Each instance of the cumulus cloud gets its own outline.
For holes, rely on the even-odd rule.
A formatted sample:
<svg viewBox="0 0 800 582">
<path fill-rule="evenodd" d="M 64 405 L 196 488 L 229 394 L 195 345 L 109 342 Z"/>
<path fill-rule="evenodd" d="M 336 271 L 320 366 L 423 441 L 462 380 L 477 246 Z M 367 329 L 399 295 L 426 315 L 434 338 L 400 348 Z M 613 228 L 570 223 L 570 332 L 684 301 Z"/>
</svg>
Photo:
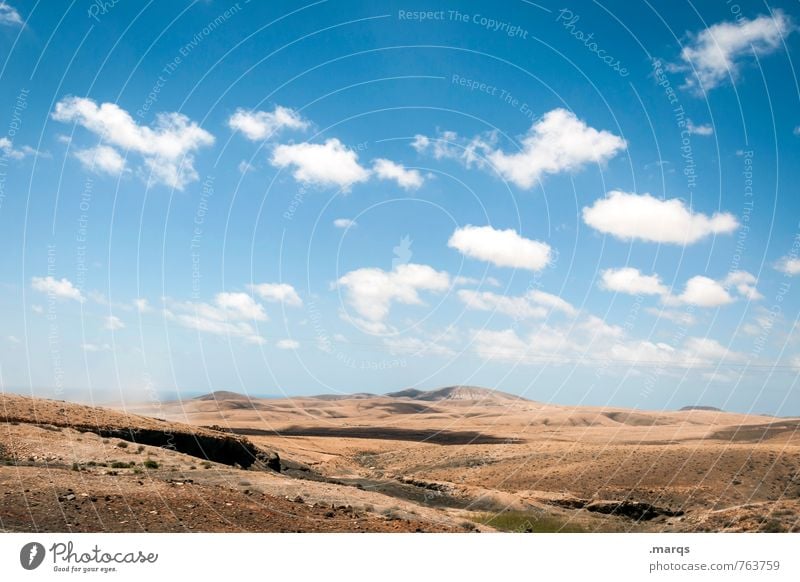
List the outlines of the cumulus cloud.
<svg viewBox="0 0 800 582">
<path fill-rule="evenodd" d="M 657 275 L 644 275 L 637 269 L 630 267 L 604 270 L 601 275 L 600 287 L 611 291 L 635 295 L 658 295 L 666 305 L 692 305 L 700 307 L 716 307 L 732 303 L 736 299 L 728 290 L 732 288 L 741 296 L 751 300 L 757 300 L 763 298 L 756 288 L 757 278 L 746 271 L 736 271 L 729 273 L 723 280 L 717 280 L 704 276 L 694 276 L 688 280 L 682 293 L 674 296 Z M 655 314 L 668 319 L 675 319 L 679 316 L 672 317 L 656 310 Z"/>
<path fill-rule="evenodd" d="M 384 320 L 388 315 L 393 302 L 410 305 L 419 305 L 424 304 L 419 294 L 423 291 L 438 293 L 445 291 L 450 287 L 450 278 L 448 273 L 438 271 L 427 265 L 409 263 L 396 265 L 390 272 L 377 268 L 362 268 L 347 273 L 338 280 L 337 284 L 346 290 L 346 295 L 349 303 L 368 325 L 362 326 L 374 332 L 385 330 Z"/>
<path fill-rule="evenodd" d="M 456 292 L 460 300 L 470 309 L 503 313 L 510 316 L 516 320 L 545 318 L 554 311 L 559 311 L 568 315 L 575 315 L 577 312 L 573 306 L 560 297 L 537 290 L 533 290 L 521 296 L 510 296 L 502 295 L 491 292 L 480 292 L 472 290 L 462 289 Z"/>
<path fill-rule="evenodd" d="M 558 108 L 548 112 L 533 124 L 522 138 L 516 151 L 508 153 L 496 147 L 497 135 L 491 133 L 464 141 L 453 131 L 444 131 L 435 139 L 422 135 L 417 135 L 411 145 L 418 152 L 430 152 L 436 159 L 449 158 L 459 159 L 467 165 L 475 165 L 498 172 L 503 178 L 524 189 L 529 189 L 546 176 L 563 172 L 574 172 L 589 163 L 604 163 L 626 148 L 625 140 L 607 131 L 594 129 L 578 118 L 574 113 Z"/>
<path fill-rule="evenodd" d="M 742 62 L 753 56 L 762 56 L 777 51 L 782 45 L 783 38 L 793 30 L 793 23 L 781 10 L 774 10 L 771 16 L 763 15 L 752 19 L 742 18 L 732 22 L 722 22 L 711 26 L 691 37 L 690 41 L 681 52 L 681 58 L 684 62 L 683 70 L 689 71 L 686 80 L 686 85 L 699 91 L 713 89 L 729 77 L 736 80 Z"/>
<path fill-rule="evenodd" d="M 295 110 L 284 106 L 276 105 L 273 111 L 255 111 L 238 108 L 228 120 L 229 127 L 235 131 L 240 131 L 248 140 L 259 141 L 272 137 L 282 130 L 306 130 L 310 124 Z"/>
<path fill-rule="evenodd" d="M 298 341 L 290 339 L 283 339 L 276 342 L 276 347 L 280 349 L 287 350 L 294 350 L 299 349 L 300 345 Z"/>
<path fill-rule="evenodd" d="M 345 229 L 350 228 L 357 226 L 356 221 L 346 218 L 341 218 L 333 220 L 333 225 L 337 228 Z"/>
<path fill-rule="evenodd" d="M 0 4 L 0 25 L 13 26 L 23 26 L 23 21 L 17 10 L 6 2 L 2 1 Z"/>
<path fill-rule="evenodd" d="M 736 271 L 728 274 L 724 281 L 724 285 L 728 287 L 734 287 L 739 294 L 748 299 L 753 300 L 758 300 L 763 298 L 756 288 L 757 278 L 749 272 L 741 271 Z"/>
<path fill-rule="evenodd" d="M 25 157 L 32 156 L 42 155 L 38 150 L 26 145 L 19 148 L 15 148 L 12 141 L 6 137 L 2 137 L 0 140 L 0 153 L 5 157 L 9 159 L 18 160 L 24 159 Z M 49 156 L 48 153 L 45 157 Z"/>
<path fill-rule="evenodd" d="M 217 294 L 215 298 L 216 305 L 227 313 L 229 318 L 248 320 L 265 321 L 267 317 L 263 307 L 259 304 L 248 294 L 239 292 L 223 292 Z"/>
<path fill-rule="evenodd" d="M 357 152 L 349 149 L 336 138 L 331 138 L 320 144 L 306 142 L 297 144 L 285 144 L 279 145 L 274 149 L 270 163 L 279 168 L 293 167 L 293 177 L 300 182 L 325 187 L 335 186 L 348 191 L 353 184 L 367 181 L 371 173 L 359 164 Z"/>
<path fill-rule="evenodd" d="M 800 258 L 787 256 L 780 259 L 775 265 L 775 269 L 787 275 L 794 276 L 800 274 Z"/>
<path fill-rule="evenodd" d="M 645 309 L 646 312 L 659 318 L 668 320 L 681 325 L 688 326 L 694 325 L 696 322 L 696 318 L 691 314 L 684 311 L 656 308 L 650 307 Z"/>
<path fill-rule="evenodd" d="M 387 159 L 380 158 L 373 161 L 373 171 L 378 178 L 384 180 L 395 180 L 399 186 L 407 190 L 413 190 L 419 188 L 423 183 L 423 178 L 419 171 L 406 169 L 402 164 L 399 164 Z"/>
<path fill-rule="evenodd" d="M 544 323 L 530 332 L 522 335 L 516 329 L 494 330 L 481 329 L 473 332 L 473 348 L 479 357 L 489 360 L 495 360 L 517 364 L 565 363 L 597 367 L 599 362 L 627 365 L 629 370 L 641 366 L 658 366 L 684 368 L 688 369 L 745 359 L 744 355 L 730 350 L 715 340 L 708 338 L 689 337 L 680 344 L 674 345 L 664 342 L 655 342 L 628 337 L 621 328 L 609 325 L 599 318 L 590 315 L 586 320 L 576 325 L 552 326 Z"/>
<path fill-rule="evenodd" d="M 216 335 L 241 338 L 249 343 L 262 344 L 266 342 L 256 331 L 250 321 L 264 321 L 268 318 L 262 307 L 258 304 L 248 295 L 244 293 L 218 293 L 212 304 L 201 302 L 172 302 L 164 309 L 163 313 L 165 318 L 187 328 Z"/>
<path fill-rule="evenodd" d="M 586 224 L 599 231 L 623 240 L 637 239 L 651 242 L 686 245 L 697 242 L 712 234 L 725 234 L 733 232 L 740 225 L 731 213 L 716 213 L 711 216 L 695 212 L 679 199 L 661 200 L 646 193 L 642 195 L 611 190 L 605 198 L 597 200 L 593 205 L 582 209 L 583 220 Z"/>
<path fill-rule="evenodd" d="M 74 155 L 86 169 L 96 173 L 104 173 L 110 175 L 118 175 L 125 170 L 126 165 L 125 160 L 116 149 L 105 145 L 100 145 L 90 148 L 77 150 Z"/>
<path fill-rule="evenodd" d="M 269 302 L 273 302 L 282 303 L 289 306 L 298 307 L 303 305 L 302 300 L 293 286 L 285 283 L 263 283 L 248 285 L 248 289 L 263 299 Z"/>
<path fill-rule="evenodd" d="M 89 98 L 68 97 L 57 103 L 52 116 L 57 121 L 78 124 L 95 134 L 111 146 L 140 154 L 143 159 L 143 171 L 148 175 L 148 179 L 181 190 L 189 183 L 199 178 L 194 166 L 194 155 L 199 149 L 214 144 L 214 137 L 186 116 L 177 112 L 157 114 L 154 127 L 143 126 L 136 123 L 129 113 L 114 103 L 103 103 L 99 105 Z"/>
<path fill-rule="evenodd" d="M 104 325 L 105 329 L 113 331 L 125 328 L 124 322 L 119 318 L 113 315 L 108 315 L 104 320 Z"/>
<path fill-rule="evenodd" d="M 68 279 L 64 278 L 58 280 L 50 276 L 46 277 L 32 277 L 31 282 L 31 286 L 33 290 L 51 295 L 57 298 L 75 300 L 81 302 L 85 300 L 79 289 L 74 286 Z"/>
<path fill-rule="evenodd" d="M 602 272 L 600 286 L 606 290 L 634 295 L 663 295 L 668 292 L 668 288 L 662 284 L 660 277 L 657 275 L 644 275 L 637 269 L 630 267 L 615 269 L 607 269 Z"/>
<path fill-rule="evenodd" d="M 689 119 L 686 123 L 686 128 L 689 133 L 693 135 L 708 136 L 713 135 L 713 129 L 711 125 L 707 124 L 696 125 Z"/>
<path fill-rule="evenodd" d="M 151 307 L 147 299 L 143 298 L 138 298 L 133 301 L 134 306 L 139 313 L 145 313 L 151 311 Z"/>
<path fill-rule="evenodd" d="M 684 291 L 680 295 L 673 297 L 665 297 L 665 303 L 670 304 L 688 304 L 703 307 L 716 307 L 732 303 L 734 299 L 729 293 L 723 284 L 713 279 L 703 276 L 694 276 L 687 281 Z"/>
<path fill-rule="evenodd" d="M 512 229 L 499 230 L 489 226 L 476 226 L 468 225 L 455 230 L 448 242 L 448 246 L 457 250 L 468 257 L 492 263 L 497 266 L 539 271 L 546 267 L 551 261 L 552 255 L 551 247 L 546 243 L 525 238 Z"/>
<path fill-rule="evenodd" d="M 626 147 L 626 142 L 621 138 L 605 130 L 599 131 L 589 126 L 569 111 L 562 109 L 555 109 L 545 114 L 543 118 L 535 123 L 521 141 L 522 151 L 509 154 L 498 150 L 487 153 L 487 158 L 503 177 L 521 188 L 529 189 L 545 175 L 577 170 L 587 163 L 604 163 Z"/>
</svg>

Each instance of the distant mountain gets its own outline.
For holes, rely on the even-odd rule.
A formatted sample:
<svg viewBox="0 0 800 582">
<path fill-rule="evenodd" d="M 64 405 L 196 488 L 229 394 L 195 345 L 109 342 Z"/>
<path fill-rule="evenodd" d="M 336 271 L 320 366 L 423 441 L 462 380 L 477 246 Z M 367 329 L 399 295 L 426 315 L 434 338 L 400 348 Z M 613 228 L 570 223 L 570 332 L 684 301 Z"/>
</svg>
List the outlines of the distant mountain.
<svg viewBox="0 0 800 582">
<path fill-rule="evenodd" d="M 522 401 L 527 400 L 521 397 L 503 392 L 475 386 L 452 386 L 428 391 L 424 391 L 416 389 L 407 389 L 386 394 L 386 396 L 397 398 L 406 398 L 421 401 L 430 401 L 461 400 L 465 401 L 478 400 L 504 401 L 508 402 L 513 401 Z"/>
<path fill-rule="evenodd" d="M 219 390 L 210 393 L 195 397 L 193 400 L 202 401 L 248 401 L 252 399 L 248 396 L 237 392 L 223 390 Z"/>
<path fill-rule="evenodd" d="M 693 411 L 691 410 L 708 411 L 723 412 L 723 410 L 719 408 L 711 406 L 695 405 L 691 405 L 689 406 L 685 406 L 679 409 L 681 411 Z"/>
</svg>

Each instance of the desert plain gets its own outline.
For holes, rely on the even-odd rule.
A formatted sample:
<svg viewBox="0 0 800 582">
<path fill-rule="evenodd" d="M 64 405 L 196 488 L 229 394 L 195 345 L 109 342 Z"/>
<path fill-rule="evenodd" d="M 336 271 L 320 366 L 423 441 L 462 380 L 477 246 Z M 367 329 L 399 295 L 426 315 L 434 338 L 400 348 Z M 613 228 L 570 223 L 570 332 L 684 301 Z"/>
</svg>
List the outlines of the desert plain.
<svg viewBox="0 0 800 582">
<path fill-rule="evenodd" d="M 176 401 L 95 407 L 10 394 L 0 394 L 0 531 L 78 531 L 413 532 L 800 532 L 800 418 L 737 414 L 698 406 L 669 412 L 545 404 L 484 388 L 456 386 L 426 391 L 412 389 L 383 395 L 365 394 L 273 399 L 222 391 Z"/>
</svg>

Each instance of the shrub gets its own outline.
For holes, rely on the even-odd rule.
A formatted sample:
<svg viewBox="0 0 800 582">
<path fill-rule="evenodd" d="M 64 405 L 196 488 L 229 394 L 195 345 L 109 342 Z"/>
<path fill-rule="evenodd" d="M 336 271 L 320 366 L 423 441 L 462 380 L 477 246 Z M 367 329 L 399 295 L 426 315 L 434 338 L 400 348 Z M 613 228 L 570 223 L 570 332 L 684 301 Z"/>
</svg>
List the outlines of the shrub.
<svg viewBox="0 0 800 582">
<path fill-rule="evenodd" d="M 152 459 L 148 459 L 143 462 L 144 467 L 148 469 L 157 469 L 159 466 L 158 462 Z"/>
<path fill-rule="evenodd" d="M 112 461 L 110 465 L 112 469 L 116 469 L 129 468 L 130 464 L 126 462 L 122 461 Z"/>
<path fill-rule="evenodd" d="M 472 518 L 475 522 L 490 526 L 501 531 L 523 533 L 578 533 L 583 531 L 581 527 L 551 516 L 545 516 L 538 513 L 519 511 L 505 511 L 495 514 L 489 513 L 476 515 Z"/>
<path fill-rule="evenodd" d="M 119 441 L 116 446 L 119 448 L 126 448 L 129 446 L 127 442 L 125 441 Z"/>
</svg>

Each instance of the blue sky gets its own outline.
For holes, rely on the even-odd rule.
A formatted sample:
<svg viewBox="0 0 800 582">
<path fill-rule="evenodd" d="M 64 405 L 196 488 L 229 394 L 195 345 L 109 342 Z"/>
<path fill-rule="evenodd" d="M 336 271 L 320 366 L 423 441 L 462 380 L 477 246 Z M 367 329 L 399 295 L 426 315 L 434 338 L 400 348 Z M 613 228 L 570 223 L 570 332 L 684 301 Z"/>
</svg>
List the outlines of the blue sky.
<svg viewBox="0 0 800 582">
<path fill-rule="evenodd" d="M 5 390 L 90 401 L 142 401 L 226 389 L 256 394 L 300 395 L 423 388 L 460 383 L 490 386 L 546 402 L 666 409 L 695 404 L 782 415 L 800 415 L 798 321 L 800 126 L 796 69 L 800 16 L 793 2 L 686 4 L 474 2 L 457 11 L 445 2 L 102 2 L 50 3 L 15 0 L 0 5 L 0 287 L 0 381 Z"/>
</svg>

